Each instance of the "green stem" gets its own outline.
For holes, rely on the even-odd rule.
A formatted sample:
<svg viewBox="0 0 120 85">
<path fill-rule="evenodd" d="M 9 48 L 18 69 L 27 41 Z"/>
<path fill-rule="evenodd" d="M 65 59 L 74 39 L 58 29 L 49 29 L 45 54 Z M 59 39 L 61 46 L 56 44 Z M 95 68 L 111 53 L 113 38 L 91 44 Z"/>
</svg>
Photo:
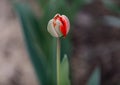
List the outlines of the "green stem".
<svg viewBox="0 0 120 85">
<path fill-rule="evenodd" d="M 61 39 L 57 38 L 57 85 L 60 85 L 60 40 Z"/>
</svg>

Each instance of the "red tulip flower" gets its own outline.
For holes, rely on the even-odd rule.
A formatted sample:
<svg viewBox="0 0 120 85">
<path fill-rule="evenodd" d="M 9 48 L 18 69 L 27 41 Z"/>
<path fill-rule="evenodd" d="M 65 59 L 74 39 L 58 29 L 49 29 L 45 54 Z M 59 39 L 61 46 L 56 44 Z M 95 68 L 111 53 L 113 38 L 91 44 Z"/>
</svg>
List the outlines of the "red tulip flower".
<svg viewBox="0 0 120 85">
<path fill-rule="evenodd" d="M 64 15 L 56 14 L 53 19 L 51 19 L 48 23 L 47 29 L 50 34 L 55 37 L 62 37 L 60 36 L 66 37 L 67 33 L 68 34 L 70 27 L 70 23 L 68 18 Z"/>
</svg>

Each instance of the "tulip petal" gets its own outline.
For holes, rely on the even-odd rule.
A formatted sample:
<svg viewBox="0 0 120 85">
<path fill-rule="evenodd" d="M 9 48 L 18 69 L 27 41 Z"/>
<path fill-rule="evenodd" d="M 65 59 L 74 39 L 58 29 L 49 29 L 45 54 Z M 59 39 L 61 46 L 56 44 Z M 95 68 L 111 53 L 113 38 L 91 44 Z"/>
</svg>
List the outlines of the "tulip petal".
<svg viewBox="0 0 120 85">
<path fill-rule="evenodd" d="M 55 29 L 59 37 L 63 36 L 62 35 L 61 30 L 60 32 L 60 28 L 61 22 L 58 20 L 57 19 L 55 23 L 56 23 Z"/>
<path fill-rule="evenodd" d="M 60 27 L 61 33 L 62 33 L 65 38 L 67 34 L 66 31 L 67 33 L 66 24 L 65 26 L 66 23 L 63 24 L 61 24 Z"/>
<path fill-rule="evenodd" d="M 54 17 L 55 20 L 61 16 L 58 12 Z"/>
<path fill-rule="evenodd" d="M 49 21 L 48 24 L 47 29 L 50 34 L 55 37 L 58 37 L 58 35 L 53 25 L 54 19 L 53 19 Z"/>
<path fill-rule="evenodd" d="M 62 18 L 65 20 L 67 32 L 67 35 L 70 29 L 70 22 L 68 18 L 64 15 L 62 15 Z"/>
<path fill-rule="evenodd" d="M 59 18 L 58 16 L 58 21 L 59 19 L 61 23 L 60 28 L 60 30 L 64 37 L 66 37 L 67 33 L 67 28 L 66 30 L 67 26 L 66 21 L 61 15 Z"/>
</svg>

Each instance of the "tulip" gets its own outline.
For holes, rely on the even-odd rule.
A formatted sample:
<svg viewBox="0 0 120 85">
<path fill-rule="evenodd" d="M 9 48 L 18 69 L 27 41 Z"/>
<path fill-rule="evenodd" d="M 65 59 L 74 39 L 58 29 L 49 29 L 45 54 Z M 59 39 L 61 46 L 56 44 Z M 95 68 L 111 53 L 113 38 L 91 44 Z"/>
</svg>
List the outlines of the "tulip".
<svg viewBox="0 0 120 85">
<path fill-rule="evenodd" d="M 70 23 L 68 18 L 64 15 L 56 14 L 53 19 L 51 19 L 48 23 L 47 29 L 50 34 L 54 37 L 62 37 L 60 36 L 66 37 L 67 33 L 68 34 L 70 27 Z"/>
</svg>

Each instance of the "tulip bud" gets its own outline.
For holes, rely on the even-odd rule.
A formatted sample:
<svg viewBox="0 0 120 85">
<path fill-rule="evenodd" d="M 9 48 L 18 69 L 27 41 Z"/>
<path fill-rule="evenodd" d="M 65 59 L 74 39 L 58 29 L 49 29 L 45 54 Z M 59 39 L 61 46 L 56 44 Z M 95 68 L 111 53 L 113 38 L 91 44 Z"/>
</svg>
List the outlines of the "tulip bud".
<svg viewBox="0 0 120 85">
<path fill-rule="evenodd" d="M 62 37 L 60 36 L 66 37 L 67 33 L 68 34 L 70 27 L 70 23 L 68 18 L 64 15 L 56 14 L 53 19 L 51 19 L 48 23 L 47 29 L 50 34 L 55 37 Z"/>
</svg>

